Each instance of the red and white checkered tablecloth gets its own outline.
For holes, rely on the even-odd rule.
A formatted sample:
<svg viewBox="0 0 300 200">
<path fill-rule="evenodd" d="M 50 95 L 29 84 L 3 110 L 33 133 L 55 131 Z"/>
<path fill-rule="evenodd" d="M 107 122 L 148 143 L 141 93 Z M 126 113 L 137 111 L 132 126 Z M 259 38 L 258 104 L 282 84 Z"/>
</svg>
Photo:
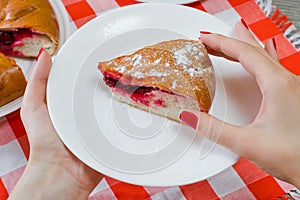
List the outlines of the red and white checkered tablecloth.
<svg viewBox="0 0 300 200">
<path fill-rule="evenodd" d="M 133 185 L 121 182 L 107 177 L 103 179 L 90 195 L 89 199 L 159 199 L 203 199 L 207 200 L 226 199 L 288 199 L 286 193 L 290 192 L 294 187 L 275 178 L 267 174 L 255 166 L 246 159 L 242 158 L 235 164 L 231 167 L 220 173 L 203 181 L 188 185 L 176 187 L 146 187 Z M 297 42 L 296 31 L 294 27 L 279 10 L 264 4 L 263 0 L 204 0 L 186 5 L 205 11 L 217 17 L 232 26 L 242 17 L 259 40 L 263 42 L 268 39 L 274 37 L 276 41 L 279 58 L 282 65 L 295 74 L 300 76 L 300 49 Z M 4 117 L 0 118 L 0 200 L 6 199 L 21 175 L 27 163 L 29 152 L 29 145 L 26 133 L 22 124 L 18 110 Z M 104 11 L 110 9 L 137 3 L 133 0 L 62 0 L 73 24 L 78 28 Z"/>
</svg>

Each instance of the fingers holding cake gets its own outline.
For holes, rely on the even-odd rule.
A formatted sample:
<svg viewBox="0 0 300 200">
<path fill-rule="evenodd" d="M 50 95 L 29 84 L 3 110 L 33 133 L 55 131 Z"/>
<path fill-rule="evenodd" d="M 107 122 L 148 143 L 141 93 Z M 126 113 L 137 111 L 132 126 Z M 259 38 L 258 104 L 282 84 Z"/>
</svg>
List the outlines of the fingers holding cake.
<svg viewBox="0 0 300 200">
<path fill-rule="evenodd" d="M 282 66 L 267 53 L 263 48 L 256 46 L 250 44 L 239 40 L 228 37 L 218 34 L 201 34 L 201 41 L 205 44 L 210 48 L 211 48 L 215 51 L 219 52 L 239 61 L 245 69 L 247 71 L 251 74 L 256 78 L 261 89 L 268 86 L 265 84 L 274 84 L 269 80 L 277 77 L 271 74 L 276 74 L 280 71 L 284 70 Z M 266 82 L 265 76 L 270 77 Z M 264 64 L 262 68 L 262 63 Z"/>
<path fill-rule="evenodd" d="M 241 19 L 241 21 L 236 24 L 235 29 L 235 33 L 239 40 L 242 42 L 246 43 L 255 47 L 262 50 L 261 53 L 268 54 L 275 60 L 278 61 L 278 57 L 276 49 L 276 42 L 275 38 L 272 38 L 264 42 L 264 47 L 262 47 L 262 46 L 250 31 L 249 28 L 243 19 Z M 210 37 L 205 35 L 213 34 L 210 32 L 204 31 L 200 31 L 201 37 L 198 37 L 200 41 L 204 42 L 207 48 L 209 54 L 220 57 L 223 57 L 227 59 L 232 61 L 239 62 L 239 60 L 221 51 L 219 50 L 221 49 L 216 49 L 211 46 L 209 46 L 209 44 L 210 43 L 206 44 L 205 39 L 202 41 L 202 38 Z"/>
</svg>

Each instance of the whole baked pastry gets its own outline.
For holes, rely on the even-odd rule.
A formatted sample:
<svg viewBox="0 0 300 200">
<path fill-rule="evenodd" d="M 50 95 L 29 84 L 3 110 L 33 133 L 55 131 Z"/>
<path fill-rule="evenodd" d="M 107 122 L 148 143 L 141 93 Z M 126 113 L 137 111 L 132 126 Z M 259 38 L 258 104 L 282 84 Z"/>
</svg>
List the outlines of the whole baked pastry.
<svg viewBox="0 0 300 200">
<path fill-rule="evenodd" d="M 143 48 L 130 55 L 121 56 L 109 61 L 100 62 L 98 67 L 103 74 L 106 85 L 110 87 L 116 98 L 120 101 L 143 110 L 180 122 L 178 117 L 182 110 L 201 111 L 208 112 L 214 96 L 215 86 L 215 81 L 214 70 L 204 45 L 198 41 L 179 39 L 175 40 L 167 41 Z"/>
<path fill-rule="evenodd" d="M 26 87 L 27 82 L 21 69 L 12 58 L 9 58 L 5 56 L 6 55 L 0 53 L 0 106 L 2 106 L 14 100 L 23 95 Z"/>
<path fill-rule="evenodd" d="M 55 54 L 58 46 L 59 32 L 58 22 L 57 21 L 53 10 L 48 0 L 0 0 L 0 52 L 6 55 L 25 57 L 37 57 L 39 51 L 42 47 L 51 55 Z"/>
</svg>

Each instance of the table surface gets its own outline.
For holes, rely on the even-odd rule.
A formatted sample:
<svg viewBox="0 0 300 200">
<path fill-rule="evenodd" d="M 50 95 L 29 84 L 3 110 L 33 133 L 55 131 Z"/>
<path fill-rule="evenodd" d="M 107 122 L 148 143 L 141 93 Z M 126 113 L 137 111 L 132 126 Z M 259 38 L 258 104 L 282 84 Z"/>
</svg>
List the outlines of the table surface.
<svg viewBox="0 0 300 200">
<path fill-rule="evenodd" d="M 283 194 L 295 188 L 293 186 L 278 180 L 255 167 L 252 162 L 242 158 L 234 165 L 214 176 L 200 182 L 188 185 L 163 188 L 159 187 L 146 187 L 127 184 L 107 177 L 100 182 L 89 199 L 127 199 L 132 198 L 137 199 L 159 199 L 163 198 L 174 199 L 198 199 L 200 195 L 204 199 L 284 199 Z M 29 145 L 27 136 L 20 117 L 19 110 L 4 118 L 0 118 L 0 200 L 6 200 L 11 191 L 24 170 L 29 156 Z M 265 16 L 261 15 L 261 11 L 253 0 L 243 0 L 232 7 L 228 0 L 219 1 L 215 0 L 209 0 L 200 5 L 195 3 L 195 7 L 204 8 L 209 13 L 219 17 L 228 23 L 234 24 L 242 18 L 260 21 L 259 26 L 255 26 L 251 27 L 256 36 L 265 40 L 275 35 L 280 42 L 282 42 L 284 48 L 278 48 L 277 50 L 280 60 L 286 68 L 296 75 L 300 75 L 300 64 L 299 53 L 295 51 L 294 46 L 289 43 L 277 29 L 265 29 L 263 25 L 270 26 L 269 20 L 265 20 Z M 118 0 L 108 1 L 91 0 L 87 1 L 83 0 L 63 0 L 64 5 L 67 9 L 70 16 L 70 22 L 74 25 L 74 29 L 78 28 L 96 16 L 99 12 L 114 8 L 133 4 L 135 0 Z M 296 2 L 300 0 L 274 0 L 274 2 L 300 29 L 299 20 L 299 14 L 300 5 Z M 232 79 L 231 86 L 238 80 Z M 123 30 L 112 30 L 118 33 Z M 228 7 L 222 5 L 227 2 Z M 127 23 L 126 19 L 122 24 Z M 250 5 L 252 9 L 249 10 Z"/>
<path fill-rule="evenodd" d="M 298 0 L 273 0 L 273 4 L 277 6 L 280 10 L 288 16 L 290 21 L 292 21 L 297 28 L 300 29 L 300 1 Z"/>
</svg>

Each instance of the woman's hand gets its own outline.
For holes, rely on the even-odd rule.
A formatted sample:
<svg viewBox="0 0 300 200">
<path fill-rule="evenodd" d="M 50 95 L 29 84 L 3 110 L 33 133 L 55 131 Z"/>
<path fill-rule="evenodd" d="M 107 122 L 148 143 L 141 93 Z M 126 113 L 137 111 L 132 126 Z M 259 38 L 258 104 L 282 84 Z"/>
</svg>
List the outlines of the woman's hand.
<svg viewBox="0 0 300 200">
<path fill-rule="evenodd" d="M 103 175 L 95 171 L 87 166 L 75 157 L 64 145 L 57 134 L 50 119 L 46 99 L 46 89 L 48 77 L 52 63 L 49 55 L 46 51 L 42 51 L 39 57 L 36 65 L 31 74 L 25 93 L 21 110 L 21 117 L 28 135 L 30 146 L 30 154 L 28 164 L 22 176 L 16 186 L 10 197 L 12 199 L 86 199 L 90 193 L 99 182 Z"/>
<path fill-rule="evenodd" d="M 265 49 L 259 45 L 248 30 L 239 22 L 236 27 L 236 32 L 240 40 L 230 38 L 216 34 L 201 34 L 201 41 L 208 46 L 210 52 L 217 55 L 225 55 L 233 60 L 238 60 L 246 70 L 255 77 L 263 97 L 259 112 L 253 122 L 249 125 L 240 127 L 225 123 L 206 113 L 201 113 L 197 116 L 199 121 L 191 122 L 187 116 L 191 113 L 183 112 L 180 117 L 182 121 L 193 127 L 197 127 L 197 131 L 220 144 L 225 146 L 250 160 L 265 171 L 278 178 L 290 182 L 300 189 L 300 78 L 292 74 L 279 64 L 277 59 L 276 48 L 271 39 L 267 43 Z"/>
</svg>

